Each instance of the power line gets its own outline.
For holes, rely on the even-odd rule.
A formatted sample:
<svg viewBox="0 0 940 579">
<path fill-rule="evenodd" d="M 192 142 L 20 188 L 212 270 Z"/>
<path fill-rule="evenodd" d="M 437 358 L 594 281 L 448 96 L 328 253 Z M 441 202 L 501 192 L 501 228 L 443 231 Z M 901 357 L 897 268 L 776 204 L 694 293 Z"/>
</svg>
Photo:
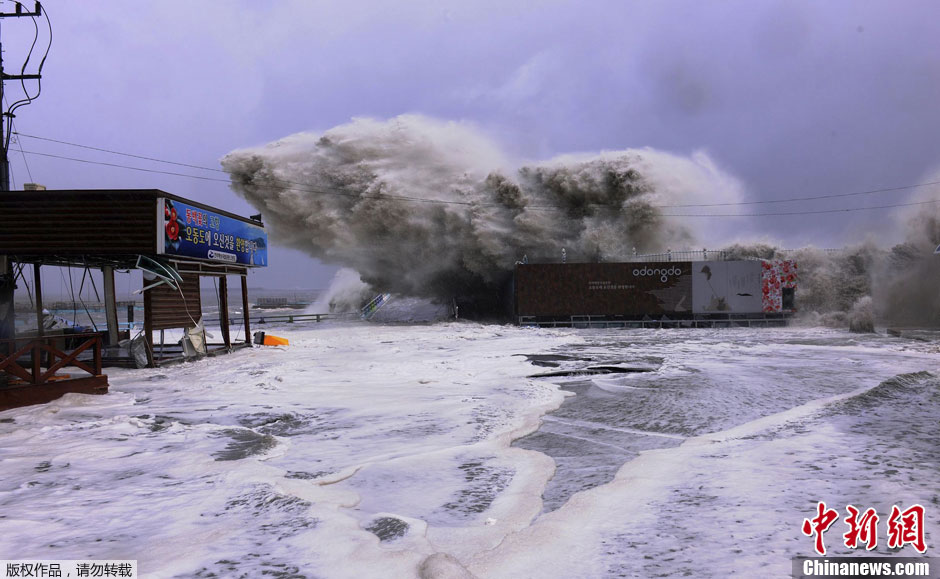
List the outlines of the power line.
<svg viewBox="0 0 940 579">
<path fill-rule="evenodd" d="M 0 190 L 10 190 L 9 146 L 12 133 L 12 121 L 15 111 L 20 107 L 30 104 L 40 96 L 42 72 L 43 67 L 52 45 L 52 27 L 47 13 L 45 13 L 46 21 L 49 28 L 49 42 L 35 74 L 26 74 L 26 70 L 39 37 L 39 27 L 35 18 L 44 14 L 40 4 L 37 0 L 34 12 L 24 11 L 22 3 L 16 2 L 16 12 L 0 12 L 0 19 L 14 17 L 30 17 L 34 27 L 34 38 L 30 46 L 29 52 L 21 68 L 20 74 L 16 75 L 7 74 L 3 69 L 2 56 L 2 49 L 0 49 L 0 96 L 5 95 L 3 83 L 8 80 L 20 80 L 25 98 L 15 101 L 0 114 Z M 30 95 L 25 83 L 26 80 L 37 80 L 37 92 L 35 96 Z M 8 117 L 11 122 L 4 127 L 3 118 Z"/>
<path fill-rule="evenodd" d="M 467 201 L 438 200 L 397 195 L 384 194 L 373 196 L 363 196 L 353 193 L 346 193 L 339 191 L 313 188 L 306 184 L 276 178 L 272 178 L 272 181 L 296 187 L 303 191 L 321 194 L 347 197 L 358 200 L 365 199 L 390 199 L 431 203 L 459 205 L 481 205 L 473 202 Z M 207 181 L 219 182 L 229 184 L 232 180 L 197 175 L 137 167 L 100 161 L 96 161 L 33 151 L 24 151 L 25 154 L 35 155 L 90 164 L 133 170 L 137 171 L 183 177 Z M 284 185 L 275 185 L 277 187 L 288 188 Z M 232 174 L 226 171 L 219 171 L 230 175 Z M 495 203 L 485 205 L 500 205 Z"/>
<path fill-rule="evenodd" d="M 917 184 L 847 193 L 800 197 L 786 199 L 700 204 L 674 204 L 656 205 L 660 209 L 720 207 L 771 204 L 841 198 L 905 190 L 940 184 L 940 180 Z M 19 136 L 40 140 L 144 160 L 220 173 L 232 174 L 226 170 L 198 165 L 166 160 L 148 156 L 139 155 L 55 139 L 17 132 Z M 304 188 L 304 190 L 329 194 L 329 191 L 312 189 L 307 184 L 278 179 L 277 181 Z M 450 202 L 439 200 L 422 199 L 404 196 L 399 196 L 395 198 L 419 201 L 459 204 L 473 204 L 468 202 Z M 534 205 L 529 208 L 548 208 L 557 209 L 553 206 L 540 206 Z M 116 166 L 138 170 L 142 169 L 117 165 Z M 171 175 L 188 176 L 182 174 L 172 173 L 166 173 Z M 780 215 L 784 215 L 789 213 L 775 213 Z"/>
<path fill-rule="evenodd" d="M 60 140 L 17 132 L 16 134 L 20 136 L 38 140 L 46 141 L 76 147 L 139 159 L 203 170 L 228 174 L 228 172 L 221 169 L 179 162 L 165 160 L 153 157 L 139 155 L 112 150 Z"/>
<path fill-rule="evenodd" d="M 765 213 L 735 214 L 663 214 L 662 217 L 754 217 L 777 216 L 787 216 L 804 215 L 823 214 L 883 209 L 934 204 L 940 202 L 940 198 L 925 201 L 853 208 L 847 208 L 824 210 L 783 212 Z"/>
<path fill-rule="evenodd" d="M 692 204 L 660 205 L 659 208 L 682 208 L 705 207 L 734 206 L 745 205 L 768 204 L 784 203 L 800 201 L 808 201 L 856 196 L 905 190 L 910 189 L 940 184 L 940 180 L 912 185 L 878 189 L 857 192 L 793 198 L 777 200 L 770 200 L 739 202 L 704 204 Z"/>
<path fill-rule="evenodd" d="M 797 197 L 784 199 L 735 202 L 694 204 L 667 204 L 654 206 L 661 209 L 719 207 L 784 203 L 849 197 L 906 190 L 940 184 L 939 180 L 908 185 L 876 189 L 856 192 L 813 196 Z M 56 139 L 16 132 L 19 136 L 112 154 L 161 163 L 197 169 L 231 175 L 231 172 L 221 169 L 145 156 Z M 330 191 L 311 189 L 308 184 L 281 179 L 275 179 L 280 182 L 305 188 L 312 192 L 330 193 Z M 396 197 L 402 199 L 447 203 L 454 203 L 440 200 L 423 199 L 404 196 Z M 115 166 L 139 170 L 143 169 L 119 165 Z M 556 207 L 552 206 L 528 206 L 532 208 Z M 61 158 L 85 162 L 87 161 L 66 157 Z M 182 174 L 168 173 L 172 175 L 187 176 Z M 457 202 L 461 204 L 472 204 L 470 203 Z"/>
<path fill-rule="evenodd" d="M 12 117 L 13 112 L 22 106 L 29 105 L 40 96 L 42 91 L 41 80 L 42 69 L 50 51 L 53 40 L 53 30 L 49 18 L 47 9 L 43 10 L 37 1 L 36 8 L 36 13 L 21 13 L 16 15 L 31 17 L 35 32 L 33 41 L 26 59 L 22 67 L 19 77 L 22 89 L 26 98 L 14 102 L 6 112 Z M 45 18 L 47 23 L 49 34 L 49 40 L 44 54 L 39 64 L 36 75 L 26 75 L 25 72 L 39 36 L 39 29 L 35 18 L 41 13 Z M 30 96 L 25 83 L 27 78 L 31 78 L 37 81 L 37 92 L 35 96 Z"/>
<path fill-rule="evenodd" d="M 758 217 L 807 215 L 872 210 L 931 204 L 940 202 L 940 200 L 928 200 L 928 201 L 853 208 L 807 211 L 737 214 L 663 214 L 662 217 Z M 305 184 L 288 181 L 274 178 L 274 181 L 294 186 L 301 190 L 314 193 L 348 197 L 359 200 L 366 199 L 390 199 L 429 203 L 470 206 L 503 206 L 497 203 L 478 203 L 470 201 L 459 201 L 439 200 L 387 194 L 376 196 L 361 196 L 357 194 L 312 188 Z M 187 174 L 90 160 L 32 151 L 24 151 L 20 149 L 23 153 L 85 163 L 158 174 L 162 174 L 230 184 L 230 179 L 225 179 Z M 527 209 L 566 211 L 565 207 L 546 205 L 529 205 Z M 911 188 L 933 184 L 932 182 L 904 187 L 894 188 L 894 190 Z M 668 207 L 673 208 L 681 206 L 652 206 L 657 209 Z M 274 185 L 280 187 L 287 188 L 283 185 Z"/>
<path fill-rule="evenodd" d="M 22 148 L 22 146 L 18 138 L 16 141 L 17 147 L 20 151 L 23 158 L 25 167 L 31 183 L 33 181 L 33 177 L 25 154 Z M 10 122 L 12 128 L 14 122 L 11 117 Z M 12 179 L 12 172 L 11 177 Z"/>
<path fill-rule="evenodd" d="M 374 196 L 362 196 L 358 194 L 312 187 L 309 184 L 271 177 L 272 185 L 284 188 L 293 187 L 305 192 L 345 197 L 359 200 L 366 199 L 388 199 L 437 204 L 482 207 L 503 205 L 498 203 L 489 203 L 422 198 L 402 195 L 382 194 Z M 773 200 L 701 204 L 653 205 L 654 209 L 722 207 L 823 200 L 905 190 L 940 184 L 940 180 L 909 185 L 856 192 Z M 865 207 L 799 211 L 731 214 L 663 214 L 662 217 L 759 217 L 809 215 L 874 210 L 932 204 L 940 200 L 882 205 Z M 34 151 L 25 151 L 20 147 L 21 153 L 110 167 L 230 184 L 232 179 L 216 178 L 91 160 Z M 221 173 L 232 176 L 232 172 L 225 170 L 128 153 L 17 132 L 20 136 L 144 160 Z M 525 209 L 565 211 L 569 208 L 553 205 L 527 205 Z M 599 204 L 588 204 L 595 207 Z"/>
<path fill-rule="evenodd" d="M 34 151 L 22 151 L 26 154 L 35 155 L 77 162 L 89 164 L 99 165 L 145 172 L 192 178 L 196 179 L 229 183 L 229 179 L 214 178 L 174 172 L 125 165 L 100 161 L 95 161 L 53 154 Z"/>
<path fill-rule="evenodd" d="M 20 150 L 28 176 L 29 176 L 30 182 L 33 182 L 33 179 L 26 155 L 23 151 L 21 144 L 17 138 L 16 140 L 17 148 Z M 12 131 L 16 133 L 14 126 L 14 122 L 11 116 L 10 121 L 11 132 Z M 4 106 L 9 106 L 8 100 L 4 94 L 2 102 Z M 13 175 L 11 170 L 10 172 L 10 176 L 11 182 L 13 179 Z M 15 181 L 12 185 L 13 189 L 16 189 Z"/>
<path fill-rule="evenodd" d="M 298 188 L 303 191 L 327 195 L 342 196 L 357 199 L 391 199 L 442 204 L 476 206 L 483 205 L 500 206 L 496 203 L 481 204 L 468 201 L 440 200 L 398 195 L 384 194 L 380 196 L 366 197 L 356 194 L 324 189 L 314 188 L 308 184 L 277 178 L 271 178 L 275 182 L 281 184 L 276 186 L 284 187 L 289 186 Z M 78 162 L 159 174 L 183 177 L 216 182 L 231 183 L 231 179 L 215 178 L 125 165 L 32 151 L 26 151 L 24 153 Z M 49 141 L 83 148 L 146 160 L 222 173 L 231 176 L 231 171 L 166 160 L 105 149 L 21 133 L 16 133 L 21 136 Z M 555 210 L 555 207 L 544 206 Z"/>
</svg>

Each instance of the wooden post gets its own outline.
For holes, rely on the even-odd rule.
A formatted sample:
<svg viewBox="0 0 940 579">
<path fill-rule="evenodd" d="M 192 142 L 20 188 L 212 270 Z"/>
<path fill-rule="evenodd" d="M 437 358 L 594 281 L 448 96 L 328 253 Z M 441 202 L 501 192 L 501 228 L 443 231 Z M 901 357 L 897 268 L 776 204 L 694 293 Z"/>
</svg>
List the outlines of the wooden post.
<svg viewBox="0 0 940 579">
<path fill-rule="evenodd" d="M 252 340 L 249 319 L 250 319 L 249 312 L 248 294 L 247 287 L 247 275 L 243 274 L 241 277 L 241 286 L 242 298 L 243 314 L 245 334 L 245 343 L 251 346 Z"/>
<path fill-rule="evenodd" d="M 152 368 L 156 367 L 153 352 L 154 348 L 153 335 L 153 325 L 152 300 L 150 290 L 143 291 L 144 297 L 144 335 L 146 346 L 148 366 Z M 145 275 L 142 284 L 146 286 L 150 280 L 148 280 Z"/>
<path fill-rule="evenodd" d="M 94 339 L 95 343 L 93 349 L 93 361 L 95 373 L 95 376 L 100 376 L 102 373 L 103 360 L 102 359 L 102 349 L 101 336 L 97 334 Z"/>
<path fill-rule="evenodd" d="M 37 337 L 42 340 L 45 332 L 44 323 L 42 291 L 40 265 L 39 263 L 33 263 L 34 277 L 35 302 L 37 321 Z M 47 353 L 46 362 L 47 368 L 53 364 L 54 359 L 51 353 Z M 42 350 L 36 350 L 35 355 L 40 356 L 40 363 L 41 365 Z"/>
<path fill-rule="evenodd" d="M 32 375 L 31 384 L 37 384 L 41 373 L 41 361 L 42 351 L 41 347 L 42 341 L 37 339 L 33 341 L 32 354 Z"/>
<path fill-rule="evenodd" d="M 43 310 L 42 291 L 40 269 L 40 263 L 33 263 L 34 276 L 35 302 L 38 330 L 38 338 L 44 338 Z"/>
<path fill-rule="evenodd" d="M 14 290 L 15 284 L 13 262 L 9 256 L 0 254 L 0 340 L 12 340 L 0 344 L 0 356 L 13 353 L 15 349 L 15 345 L 12 341 L 15 337 L 14 302 Z"/>
<path fill-rule="evenodd" d="M 228 309 L 228 298 L 227 277 L 223 274 L 219 279 L 219 307 L 221 330 L 224 343 L 227 349 L 231 349 L 229 312 Z"/>
<path fill-rule="evenodd" d="M 105 310 L 107 323 L 108 339 L 108 345 L 112 346 L 117 344 L 119 340 L 118 335 L 118 322 L 115 292 L 114 271 L 112 267 L 108 266 L 102 267 L 105 298 Z"/>
</svg>

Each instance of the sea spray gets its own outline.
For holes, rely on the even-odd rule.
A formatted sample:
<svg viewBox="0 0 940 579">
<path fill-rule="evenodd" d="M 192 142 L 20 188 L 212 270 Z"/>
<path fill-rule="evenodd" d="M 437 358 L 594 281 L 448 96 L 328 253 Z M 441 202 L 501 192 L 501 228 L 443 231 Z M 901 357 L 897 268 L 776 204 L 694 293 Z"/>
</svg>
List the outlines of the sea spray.
<svg viewBox="0 0 940 579">
<path fill-rule="evenodd" d="M 856 301 L 848 315 L 849 330 L 858 333 L 871 333 L 875 332 L 875 324 L 874 311 L 871 297 L 865 296 Z"/>
<path fill-rule="evenodd" d="M 940 256 L 933 255 L 933 247 L 921 237 L 927 232 L 916 230 L 912 239 L 888 249 L 880 249 L 870 242 L 833 251 L 811 248 L 783 251 L 769 244 L 735 245 L 725 249 L 726 257 L 734 259 L 750 258 L 773 259 L 778 258 L 795 259 L 799 265 L 799 280 L 797 292 L 798 321 L 806 325 L 821 325 L 858 331 L 873 331 L 875 325 L 929 326 L 937 323 L 940 316 Z"/>
<path fill-rule="evenodd" d="M 629 150 L 587 155 L 568 155 L 515 168 L 492 141 L 469 125 L 435 120 L 416 115 L 404 115 L 385 122 L 360 118 L 320 134 L 300 133 L 264 146 L 231 152 L 221 162 L 232 175 L 232 188 L 263 212 L 273 240 L 305 251 L 316 258 L 354 269 L 371 288 L 448 303 L 458 296 L 485 296 L 489 304 L 496 304 L 517 260 L 560 261 L 563 248 L 569 261 L 622 260 L 633 253 L 687 245 L 702 238 L 690 225 L 666 216 L 662 208 L 704 198 L 717 202 L 739 201 L 742 187 L 701 153 L 685 158 L 651 150 Z"/>
<path fill-rule="evenodd" d="M 320 134 L 299 133 L 263 146 L 233 151 L 221 161 L 232 177 L 232 188 L 265 214 L 274 241 L 300 249 L 321 260 L 353 269 L 361 280 L 330 292 L 329 311 L 354 309 L 377 292 L 391 292 L 451 305 L 468 296 L 484 314 L 502 310 L 507 302 L 506 286 L 516 261 L 548 262 L 569 261 L 622 261 L 637 253 L 720 245 L 741 221 L 727 218 L 698 221 L 669 215 L 699 212 L 675 206 L 705 203 L 733 203 L 743 200 L 742 186 L 701 152 L 686 158 L 648 149 L 559 156 L 544 162 L 511 163 L 494 142 L 470 125 L 405 114 L 386 121 L 359 118 Z M 796 259 L 800 272 L 796 303 L 803 321 L 848 327 L 853 307 L 868 295 L 873 319 L 885 324 L 930 325 L 940 318 L 940 257 L 932 254 L 940 239 L 940 219 L 936 207 L 925 202 L 905 218 L 906 241 L 887 250 L 868 243 L 831 252 L 811 248 L 784 253 L 771 243 L 739 243 L 725 248 L 727 258 Z M 470 315 L 474 309 L 460 305 L 462 313 Z M 930 189 L 921 189 L 921 196 L 933 195 Z"/>
<path fill-rule="evenodd" d="M 358 312 L 361 306 L 373 297 L 374 293 L 370 287 L 361 280 L 358 273 L 348 268 L 341 268 L 334 276 L 329 286 L 305 311 L 309 313 L 349 313 Z"/>
</svg>

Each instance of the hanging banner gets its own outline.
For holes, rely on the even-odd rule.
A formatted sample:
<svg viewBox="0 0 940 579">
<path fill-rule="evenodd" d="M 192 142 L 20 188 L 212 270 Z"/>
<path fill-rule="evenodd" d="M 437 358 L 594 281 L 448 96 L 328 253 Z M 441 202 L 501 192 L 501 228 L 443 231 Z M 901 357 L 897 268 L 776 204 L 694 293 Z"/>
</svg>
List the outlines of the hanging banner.
<svg viewBox="0 0 940 579">
<path fill-rule="evenodd" d="M 267 266 L 267 236 L 262 226 L 236 219 L 178 201 L 159 197 L 157 206 L 158 216 L 157 247 L 158 253 L 249 266 Z"/>
</svg>

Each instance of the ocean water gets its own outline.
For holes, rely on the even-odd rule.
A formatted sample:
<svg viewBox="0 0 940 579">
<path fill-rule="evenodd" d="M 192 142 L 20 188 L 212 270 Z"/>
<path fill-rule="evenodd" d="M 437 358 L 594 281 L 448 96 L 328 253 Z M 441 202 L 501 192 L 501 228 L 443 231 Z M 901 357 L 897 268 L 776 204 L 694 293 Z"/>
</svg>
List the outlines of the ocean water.
<svg viewBox="0 0 940 579">
<path fill-rule="evenodd" d="M 245 349 L 230 355 L 156 369 L 108 371 L 112 390 L 108 396 L 69 395 L 52 403 L 0 413 L 0 553 L 3 559 L 137 559 L 144 577 L 724 577 L 729 575 L 789 577 L 791 556 L 811 556 L 813 541 L 799 530 L 820 500 L 844 514 L 845 504 L 875 508 L 884 522 L 892 506 L 925 506 L 928 552 L 931 556 L 940 519 L 940 446 L 935 435 L 940 421 L 940 348 L 932 343 L 811 328 L 694 330 L 568 330 L 453 323 L 402 325 L 320 323 L 264 328 L 291 340 L 290 347 Z M 825 537 L 830 554 L 860 554 L 841 545 L 841 521 Z M 879 554 L 890 554 L 880 526 Z M 910 545 L 897 554 L 916 556 Z"/>
</svg>

